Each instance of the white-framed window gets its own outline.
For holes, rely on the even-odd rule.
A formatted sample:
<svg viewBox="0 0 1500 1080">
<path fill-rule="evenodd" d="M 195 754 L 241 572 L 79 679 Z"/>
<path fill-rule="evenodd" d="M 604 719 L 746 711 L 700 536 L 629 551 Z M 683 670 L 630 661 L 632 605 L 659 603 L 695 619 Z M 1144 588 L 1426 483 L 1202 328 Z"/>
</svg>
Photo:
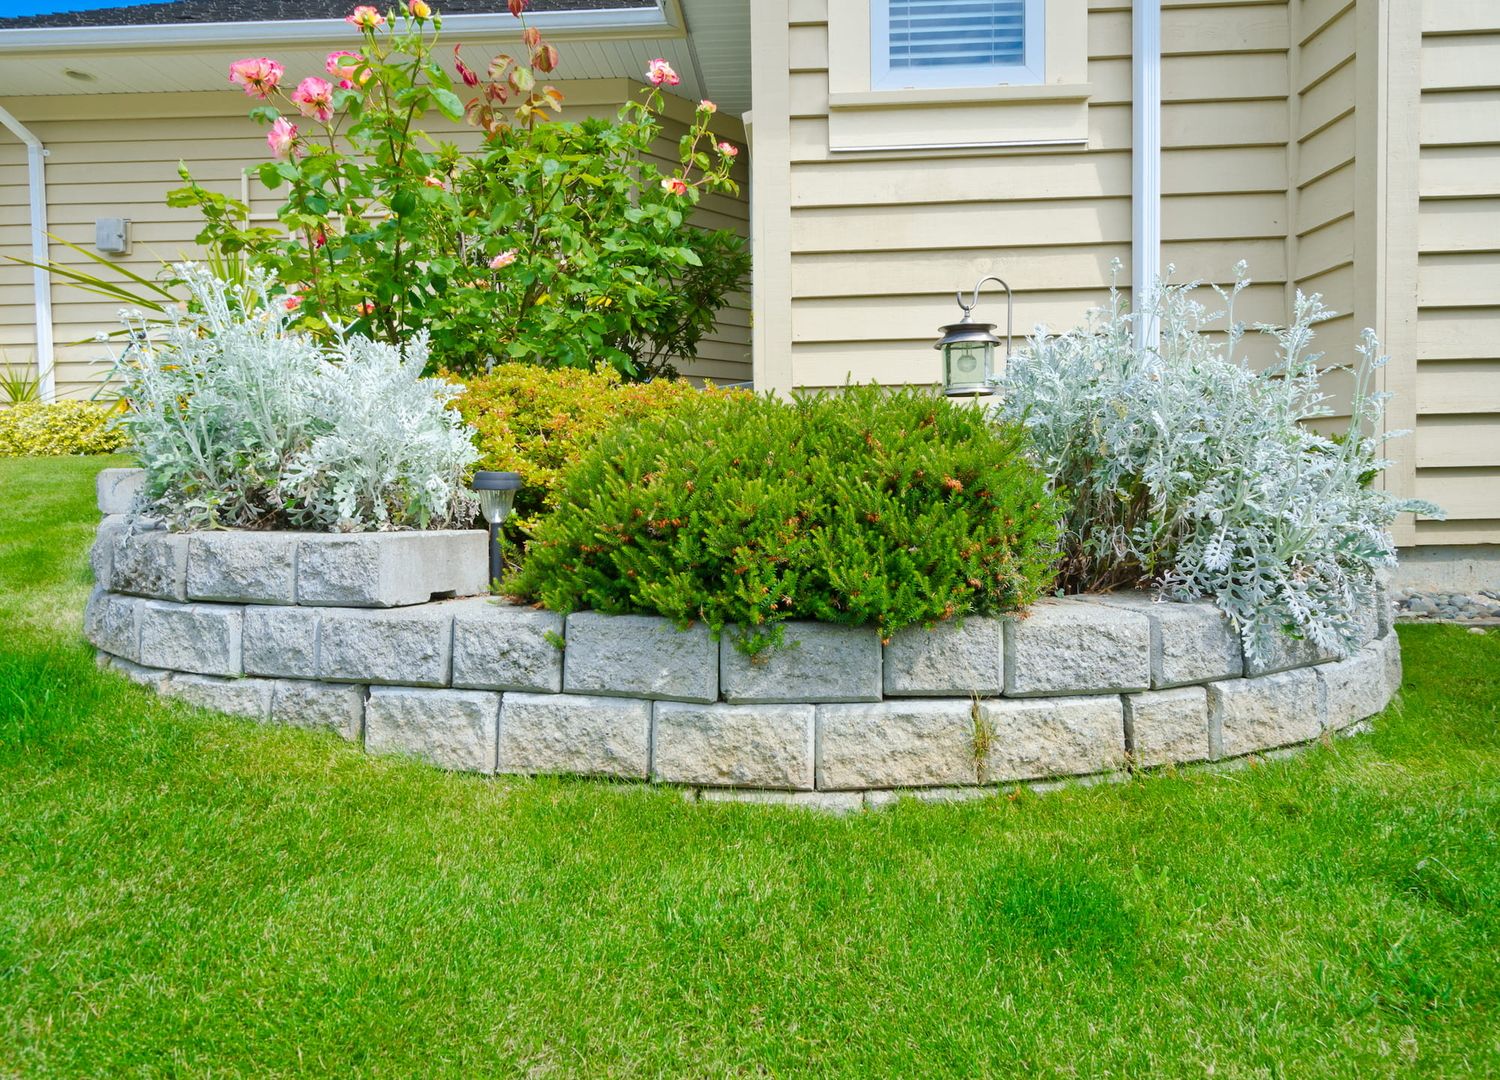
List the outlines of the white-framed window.
<svg viewBox="0 0 1500 1080">
<path fill-rule="evenodd" d="M 870 0 L 871 89 L 936 88 L 1038 84 L 1045 82 L 1045 0 Z"/>
</svg>

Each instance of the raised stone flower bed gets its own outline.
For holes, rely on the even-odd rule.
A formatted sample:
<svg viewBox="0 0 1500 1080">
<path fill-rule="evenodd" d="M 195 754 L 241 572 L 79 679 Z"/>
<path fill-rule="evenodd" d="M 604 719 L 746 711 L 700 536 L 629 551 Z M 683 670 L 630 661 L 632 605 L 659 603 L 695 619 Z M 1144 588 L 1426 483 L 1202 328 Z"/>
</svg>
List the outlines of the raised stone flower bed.
<svg viewBox="0 0 1500 1080">
<path fill-rule="evenodd" d="M 1129 769 L 1226 760 L 1305 743 L 1348 729 L 1383 709 L 1400 684 L 1400 652 L 1385 602 L 1368 613 L 1359 650 L 1342 660 L 1292 640 L 1268 663 L 1247 665 L 1234 630 L 1212 604 L 1162 604 L 1138 593 L 1040 602 L 1023 618 L 971 618 L 961 626 L 908 630 L 884 645 L 874 630 L 807 623 L 788 626 L 788 646 L 753 660 L 699 626 L 680 631 L 663 618 L 579 613 L 564 617 L 479 596 L 485 574 L 484 533 L 302 534 L 167 534 L 109 515 L 94 548 L 99 586 L 87 606 L 86 631 L 104 661 L 162 693 L 254 719 L 334 730 L 372 752 L 410 754 L 447 768 L 484 773 L 584 775 L 679 784 L 704 798 L 760 799 L 841 808 L 881 804 L 896 790 L 950 798 L 1011 784 L 1121 776 Z M 101 487 L 101 509 L 120 509 Z"/>
</svg>

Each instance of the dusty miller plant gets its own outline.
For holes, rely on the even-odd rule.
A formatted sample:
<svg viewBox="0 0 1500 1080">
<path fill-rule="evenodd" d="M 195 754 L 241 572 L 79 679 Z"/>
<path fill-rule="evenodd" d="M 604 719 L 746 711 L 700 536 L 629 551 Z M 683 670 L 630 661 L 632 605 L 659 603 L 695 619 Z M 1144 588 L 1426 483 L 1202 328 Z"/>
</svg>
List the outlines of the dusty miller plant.
<svg viewBox="0 0 1500 1080">
<path fill-rule="evenodd" d="M 337 331 L 328 345 L 289 329 L 287 307 L 271 298 L 276 284 L 266 275 L 252 271 L 243 285 L 229 285 L 190 263 L 176 269 L 194 298 L 188 313 L 171 309 L 164 325 L 127 312 L 133 342 L 118 364 L 128 408 L 120 420 L 147 475 L 147 496 L 153 511 L 173 528 L 231 527 L 350 531 L 461 524 L 473 515 L 463 480 L 477 457 L 470 431 L 450 404 L 463 388 L 421 375 L 427 361 L 426 340 L 420 335 L 404 348 Z"/>
<path fill-rule="evenodd" d="M 1250 283 L 1240 263 L 1233 289 L 1217 291 L 1227 309 L 1213 314 L 1192 298 L 1198 283 L 1158 285 L 1145 309 L 1160 325 L 1160 346 L 1144 351 L 1135 345 L 1136 314 L 1127 310 L 1118 291 L 1082 327 L 1053 338 L 1038 332 L 1009 363 L 1002 415 L 1025 422 L 1054 485 L 1069 497 L 1059 583 L 1067 592 L 1153 586 L 1172 598 L 1210 597 L 1240 627 L 1248 654 L 1263 659 L 1283 631 L 1343 654 L 1357 640 L 1359 610 L 1372 601 L 1377 568 L 1395 563 L 1390 524 L 1401 512 L 1442 513 L 1430 504 L 1402 499 L 1370 483 L 1389 463 L 1380 456 L 1383 440 L 1403 432 L 1378 433 L 1387 394 L 1373 391 L 1374 372 L 1387 362 L 1372 331 L 1365 331 L 1350 371 L 1354 385 L 1347 430 L 1330 439 L 1306 422 L 1335 415 L 1319 382 L 1321 354 L 1311 351 L 1315 325 L 1333 315 L 1317 296 L 1298 293 L 1289 327 L 1254 326 L 1275 339 L 1278 360 L 1260 373 L 1235 355 L 1247 328 L 1234 320 L 1234 299 Z M 1222 318 L 1218 336 L 1205 331 Z"/>
</svg>

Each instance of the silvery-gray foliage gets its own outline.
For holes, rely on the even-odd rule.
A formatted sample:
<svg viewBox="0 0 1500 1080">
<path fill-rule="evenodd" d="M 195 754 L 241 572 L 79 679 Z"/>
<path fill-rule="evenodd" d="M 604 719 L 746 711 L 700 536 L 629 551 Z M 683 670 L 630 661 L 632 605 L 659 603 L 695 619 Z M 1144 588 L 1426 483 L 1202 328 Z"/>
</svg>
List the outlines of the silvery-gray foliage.
<svg viewBox="0 0 1500 1080">
<path fill-rule="evenodd" d="M 1145 351 L 1135 345 L 1136 314 L 1128 311 L 1118 292 L 1080 328 L 1053 338 L 1039 332 L 1009 361 L 1001 414 L 1025 422 L 1054 485 L 1071 499 L 1063 541 L 1061 584 L 1068 591 L 1151 585 L 1174 597 L 1211 597 L 1240 626 L 1250 655 L 1266 656 L 1277 633 L 1288 632 L 1342 653 L 1355 640 L 1358 608 L 1372 601 L 1376 569 L 1395 563 L 1390 524 L 1404 510 L 1440 517 L 1436 506 L 1395 497 L 1370 482 L 1390 463 L 1379 456 L 1383 440 L 1402 433 L 1380 431 L 1387 393 L 1372 391 L 1376 371 L 1387 362 L 1368 329 L 1347 372 L 1354 386 L 1348 428 L 1329 439 L 1306 422 L 1335 415 L 1319 383 L 1320 354 L 1310 351 L 1315 325 L 1331 316 L 1318 295 L 1297 295 L 1291 326 L 1253 328 L 1275 339 L 1278 361 L 1259 373 L 1236 354 L 1247 328 L 1233 319 L 1234 299 L 1249 283 L 1241 263 L 1232 290 L 1217 290 L 1227 309 L 1213 314 L 1192 298 L 1197 284 L 1158 284 L 1143 313 L 1160 321 L 1160 345 Z"/>
<path fill-rule="evenodd" d="M 477 456 L 470 430 L 450 406 L 462 387 L 421 375 L 428 355 L 424 335 L 401 348 L 339 333 L 326 348 L 306 334 L 289 331 L 282 299 L 269 297 L 269 278 L 253 272 L 244 285 L 229 285 L 191 264 L 177 268 L 194 297 L 188 312 L 174 311 L 165 326 L 125 313 L 133 342 L 118 365 L 128 410 L 120 420 L 147 475 L 147 496 L 153 511 L 174 528 L 233 527 L 349 531 L 462 524 L 472 517 L 472 500 L 462 481 Z"/>
</svg>

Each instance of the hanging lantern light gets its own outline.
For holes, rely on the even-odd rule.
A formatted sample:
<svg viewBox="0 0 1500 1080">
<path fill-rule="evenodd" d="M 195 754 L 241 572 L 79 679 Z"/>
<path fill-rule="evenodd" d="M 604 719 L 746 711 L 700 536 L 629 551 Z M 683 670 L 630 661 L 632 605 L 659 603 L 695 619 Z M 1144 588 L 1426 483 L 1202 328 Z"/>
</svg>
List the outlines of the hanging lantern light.
<svg viewBox="0 0 1500 1080">
<path fill-rule="evenodd" d="M 977 306 L 981 287 L 988 282 L 998 283 L 1005 289 L 1007 300 L 1007 332 L 1005 340 L 1007 358 L 1010 352 L 1013 335 L 1013 298 L 1009 285 L 1000 278 L 991 276 L 979 280 L 967 304 L 962 291 L 955 296 L 964 316 L 959 322 L 942 327 L 943 336 L 934 346 L 943 354 L 943 382 L 945 395 L 956 397 L 989 395 L 995 392 L 995 348 L 1002 340 L 995 335 L 996 324 L 974 322 L 971 311 Z"/>
<path fill-rule="evenodd" d="M 474 474 L 472 486 L 479 499 L 481 512 L 489 525 L 489 557 L 490 579 L 492 584 L 503 576 L 503 562 L 499 532 L 500 526 L 512 511 L 516 492 L 522 485 L 521 475 L 511 472 L 479 471 Z"/>
</svg>

